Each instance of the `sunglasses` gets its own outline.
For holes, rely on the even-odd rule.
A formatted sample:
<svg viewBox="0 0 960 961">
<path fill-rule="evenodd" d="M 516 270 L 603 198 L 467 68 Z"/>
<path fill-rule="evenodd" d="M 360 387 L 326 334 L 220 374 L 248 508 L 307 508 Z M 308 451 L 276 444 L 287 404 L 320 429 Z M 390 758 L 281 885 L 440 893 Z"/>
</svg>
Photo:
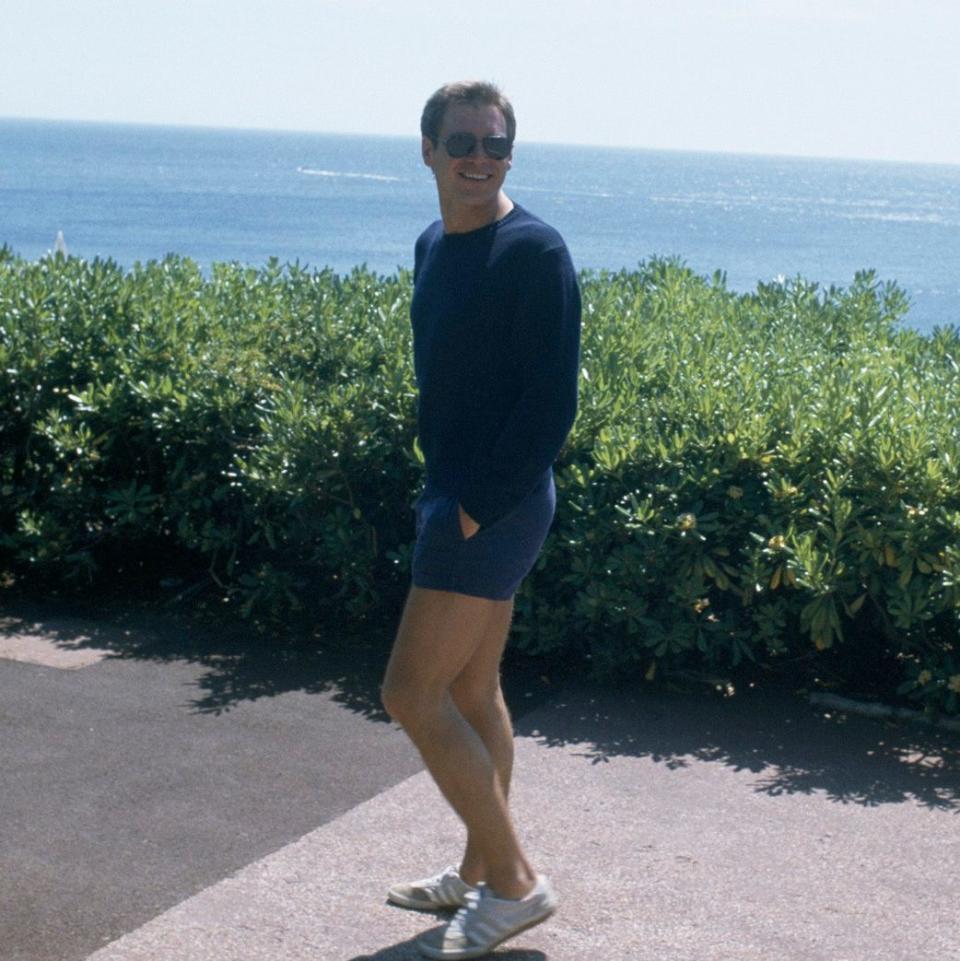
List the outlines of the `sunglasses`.
<svg viewBox="0 0 960 961">
<path fill-rule="evenodd" d="M 451 158 L 459 159 L 471 155 L 477 146 L 479 140 L 474 134 L 466 132 L 452 133 L 446 140 L 440 141 Z M 512 147 L 511 141 L 506 136 L 484 136 L 481 141 L 483 151 L 489 159 L 503 160 L 510 154 Z"/>
</svg>

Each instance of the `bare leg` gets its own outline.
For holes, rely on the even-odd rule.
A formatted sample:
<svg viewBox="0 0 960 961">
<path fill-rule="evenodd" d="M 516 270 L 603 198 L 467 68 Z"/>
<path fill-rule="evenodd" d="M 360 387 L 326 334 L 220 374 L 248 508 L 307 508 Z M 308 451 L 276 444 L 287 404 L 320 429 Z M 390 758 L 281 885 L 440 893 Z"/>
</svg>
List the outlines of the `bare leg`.
<svg viewBox="0 0 960 961">
<path fill-rule="evenodd" d="M 499 607 L 490 619 L 479 646 L 464 669 L 451 685 L 451 694 L 457 707 L 482 740 L 494 764 L 504 798 L 508 798 L 512 774 L 514 755 L 513 727 L 500 684 L 500 663 L 508 636 L 513 613 L 513 599 Z M 467 844 L 460 867 L 460 875 L 466 882 L 474 885 L 486 880 L 486 869 L 474 838 L 468 833 Z"/>
<path fill-rule="evenodd" d="M 476 688 L 470 679 L 490 675 L 479 666 L 493 658 L 482 642 L 498 626 L 500 632 L 509 622 L 510 601 L 500 602 L 453 593 L 413 587 L 408 598 L 384 681 L 383 700 L 388 713 L 403 726 L 419 750 L 438 787 L 467 826 L 468 847 L 475 869 L 482 865 L 487 884 L 496 895 L 512 898 L 525 896 L 535 884 L 535 875 L 521 848 L 509 814 L 503 776 L 482 737 L 466 719 L 451 693 L 456 681 L 466 672 L 458 687 L 462 704 L 476 706 L 481 699 L 467 694 Z M 503 707 L 475 712 L 490 741 L 508 780 L 512 761 L 504 748 L 504 729 L 510 723 Z M 472 660 L 482 649 L 486 652 L 469 671 Z"/>
</svg>

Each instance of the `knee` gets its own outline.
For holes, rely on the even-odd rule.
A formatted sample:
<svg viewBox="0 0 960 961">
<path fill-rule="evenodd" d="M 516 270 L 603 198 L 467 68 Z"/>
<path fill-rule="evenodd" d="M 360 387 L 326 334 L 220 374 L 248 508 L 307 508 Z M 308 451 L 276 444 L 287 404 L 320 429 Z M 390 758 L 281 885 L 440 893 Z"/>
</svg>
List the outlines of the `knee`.
<svg viewBox="0 0 960 961">
<path fill-rule="evenodd" d="M 507 713 L 506 705 L 499 684 L 492 685 L 486 684 L 481 685 L 456 683 L 451 687 L 451 695 L 457 708 L 467 721 L 476 727 L 491 719 L 498 720 Z"/>
<path fill-rule="evenodd" d="M 402 724 L 402 718 L 405 714 L 407 699 L 402 691 L 397 686 L 385 681 L 381 687 L 380 696 L 382 706 L 391 719 L 398 723 Z"/>
<path fill-rule="evenodd" d="M 426 702 L 425 694 L 417 686 L 401 684 L 387 680 L 381 688 L 381 702 L 384 709 L 393 721 L 399 724 L 408 731 L 416 727 L 424 713 Z"/>
</svg>

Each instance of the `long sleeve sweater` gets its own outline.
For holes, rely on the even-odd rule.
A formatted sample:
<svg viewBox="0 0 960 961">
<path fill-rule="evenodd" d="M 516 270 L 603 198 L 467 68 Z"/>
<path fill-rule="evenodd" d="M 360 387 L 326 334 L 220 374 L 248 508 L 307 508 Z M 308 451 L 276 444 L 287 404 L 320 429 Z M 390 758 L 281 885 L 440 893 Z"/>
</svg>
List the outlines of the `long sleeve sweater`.
<svg viewBox="0 0 960 961">
<path fill-rule="evenodd" d="M 581 305 L 575 272 L 565 244 L 557 232 L 518 205 L 501 220 L 469 233 L 445 234 L 440 220 L 427 228 L 416 243 L 412 314 L 415 372 L 419 391 L 417 432 L 426 463 L 428 486 L 458 498 L 466 513 L 484 527 L 510 511 L 535 485 L 556 459 L 576 414 Z"/>
</svg>

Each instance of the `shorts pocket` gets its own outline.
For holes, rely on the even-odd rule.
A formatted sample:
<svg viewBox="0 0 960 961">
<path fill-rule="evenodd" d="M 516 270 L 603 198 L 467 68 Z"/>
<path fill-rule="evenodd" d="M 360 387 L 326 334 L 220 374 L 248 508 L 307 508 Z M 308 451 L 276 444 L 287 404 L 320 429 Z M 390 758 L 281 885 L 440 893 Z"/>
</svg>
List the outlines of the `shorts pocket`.
<svg viewBox="0 0 960 961">
<path fill-rule="evenodd" d="M 437 545 L 448 544 L 452 541 L 457 542 L 464 540 L 459 527 L 459 520 L 457 514 L 457 499 L 444 495 L 437 495 L 421 502 L 417 507 L 418 515 L 417 538 Z"/>
</svg>

